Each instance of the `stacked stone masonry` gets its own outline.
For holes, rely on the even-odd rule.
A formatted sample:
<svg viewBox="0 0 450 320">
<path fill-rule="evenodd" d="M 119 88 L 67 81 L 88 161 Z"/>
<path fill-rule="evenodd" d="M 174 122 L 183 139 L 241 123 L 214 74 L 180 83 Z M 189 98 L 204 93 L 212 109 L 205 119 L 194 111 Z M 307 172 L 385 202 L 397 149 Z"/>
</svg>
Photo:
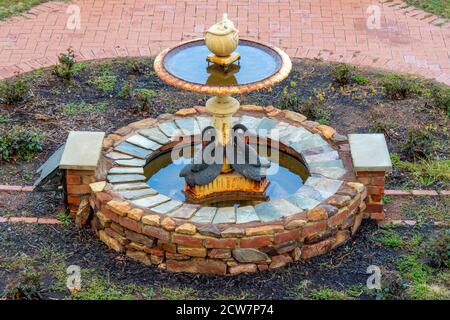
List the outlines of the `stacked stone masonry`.
<svg viewBox="0 0 450 320">
<path fill-rule="evenodd" d="M 256 272 L 282 267 L 293 261 L 302 260 L 323 254 L 344 243 L 358 230 L 363 216 L 368 189 L 358 181 L 354 173 L 347 139 L 332 128 L 308 120 L 300 114 L 271 107 L 241 106 L 235 120 L 248 126 L 252 134 L 258 134 L 260 128 L 279 128 L 279 149 L 303 160 L 311 175 L 301 188 L 292 196 L 238 209 L 205 207 L 183 203 L 160 194 L 145 183 L 143 168 L 147 162 L 162 152 L 169 150 L 177 144 L 182 136 L 197 134 L 212 121 L 203 106 L 180 110 L 174 115 L 164 114 L 155 119 L 145 119 L 118 130 L 104 139 L 102 156 L 95 176 L 97 182 L 91 184 L 90 202 L 95 214 L 91 222 L 92 228 L 107 246 L 145 264 L 152 264 L 173 272 L 191 272 L 223 275 Z M 81 183 L 74 177 L 84 194 L 84 183 L 82 174 Z M 67 171 L 68 183 L 72 173 Z M 374 177 L 373 183 L 378 182 L 378 177 Z"/>
</svg>

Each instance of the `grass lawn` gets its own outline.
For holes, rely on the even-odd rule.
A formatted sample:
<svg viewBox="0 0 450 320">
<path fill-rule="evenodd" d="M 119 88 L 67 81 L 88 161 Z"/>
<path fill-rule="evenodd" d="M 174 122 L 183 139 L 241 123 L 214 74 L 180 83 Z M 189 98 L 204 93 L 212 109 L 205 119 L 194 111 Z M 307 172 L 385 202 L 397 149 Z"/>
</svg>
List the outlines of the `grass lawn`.
<svg viewBox="0 0 450 320">
<path fill-rule="evenodd" d="M 447 19 L 450 19 L 450 0 L 406 0 L 407 5 L 411 5 L 436 15 Z"/>
<path fill-rule="evenodd" d="M 38 5 L 45 2 L 48 2 L 48 0 L 0 0 L 0 20 L 3 20 L 11 16 L 17 15 L 28 10 L 34 6 Z"/>
</svg>

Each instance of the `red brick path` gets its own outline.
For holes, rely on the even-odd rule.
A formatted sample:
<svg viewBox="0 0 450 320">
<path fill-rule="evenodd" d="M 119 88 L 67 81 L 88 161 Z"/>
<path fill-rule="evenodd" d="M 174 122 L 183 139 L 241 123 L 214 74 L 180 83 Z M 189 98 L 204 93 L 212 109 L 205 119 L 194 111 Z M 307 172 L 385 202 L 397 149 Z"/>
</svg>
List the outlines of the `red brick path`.
<svg viewBox="0 0 450 320">
<path fill-rule="evenodd" d="M 72 46 L 79 54 L 80 59 L 89 59 L 120 56 L 145 56 L 157 54 L 161 49 L 185 39 L 201 36 L 205 28 L 218 20 L 222 13 L 227 12 L 240 30 L 242 37 L 256 38 L 276 45 L 286 50 L 293 57 L 320 57 L 327 60 L 338 61 L 427 76 L 450 85 L 450 29 L 448 24 L 440 27 L 432 24 L 437 22 L 436 17 L 428 17 L 419 11 L 412 9 L 401 10 L 391 2 L 382 4 L 376 0 L 245 0 L 236 1 L 214 0 L 177 1 L 173 0 L 80 0 L 72 2 L 81 8 L 81 28 L 77 30 L 67 30 L 66 25 L 69 15 L 66 11 L 70 3 L 51 2 L 36 7 L 22 17 L 16 17 L 0 23 L 0 78 L 8 77 L 17 72 L 23 72 L 55 63 L 57 54 Z M 379 5 L 381 9 L 381 29 L 370 30 L 366 27 L 367 9 L 370 5 Z"/>
</svg>

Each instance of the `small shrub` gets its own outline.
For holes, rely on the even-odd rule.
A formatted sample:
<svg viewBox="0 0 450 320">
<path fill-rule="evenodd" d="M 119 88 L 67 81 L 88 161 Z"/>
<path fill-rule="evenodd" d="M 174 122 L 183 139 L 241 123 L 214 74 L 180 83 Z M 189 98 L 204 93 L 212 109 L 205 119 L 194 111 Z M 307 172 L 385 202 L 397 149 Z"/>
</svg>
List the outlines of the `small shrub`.
<svg viewBox="0 0 450 320">
<path fill-rule="evenodd" d="M 83 101 L 79 103 L 70 103 L 63 105 L 62 109 L 63 113 L 69 116 L 71 116 L 84 113 L 96 113 L 100 112 L 105 111 L 108 105 L 107 101 L 100 101 L 95 104 L 90 104 Z"/>
<path fill-rule="evenodd" d="M 66 82 L 68 82 L 72 79 L 75 72 L 74 69 L 76 63 L 75 58 L 75 53 L 72 48 L 68 48 L 66 53 L 61 53 L 58 57 L 59 64 L 53 67 L 53 73 L 62 79 Z"/>
<path fill-rule="evenodd" d="M 149 89 L 142 88 L 134 90 L 134 91 L 131 98 L 133 99 L 135 108 L 139 111 L 148 111 L 150 110 L 152 98 L 156 95 L 155 91 Z"/>
<path fill-rule="evenodd" d="M 393 74 L 387 74 L 382 81 L 382 85 L 386 94 L 393 99 L 405 99 L 409 97 L 415 93 L 420 93 L 420 87 L 417 85 L 416 80 L 408 76 Z"/>
<path fill-rule="evenodd" d="M 297 110 L 299 105 L 301 101 L 296 92 L 294 91 L 290 91 L 287 86 L 283 88 L 283 93 L 280 99 L 279 105 L 281 109 Z"/>
<path fill-rule="evenodd" d="M 324 106 L 317 101 L 313 101 L 312 99 L 308 99 L 308 100 L 302 103 L 299 109 L 300 112 L 308 118 L 316 121 L 322 124 L 328 124 L 330 119 L 330 113 L 326 108 L 325 110 Z"/>
<path fill-rule="evenodd" d="M 130 98 L 132 94 L 132 92 L 133 86 L 131 82 L 127 81 L 123 83 L 121 88 L 118 94 L 118 97 L 123 99 Z"/>
<path fill-rule="evenodd" d="M 34 129 L 21 127 L 17 126 L 10 130 L 4 132 L 0 132 L 0 160 L 19 159 L 27 161 L 31 159 L 36 152 L 42 151 L 42 142 L 43 138 L 42 134 Z"/>
<path fill-rule="evenodd" d="M 108 92 L 114 90 L 115 87 L 117 82 L 117 77 L 114 75 L 105 72 L 101 74 L 96 76 L 88 82 L 91 84 L 99 90 L 104 92 Z"/>
<path fill-rule="evenodd" d="M 331 74 L 333 78 L 338 84 L 342 86 L 348 84 L 349 84 L 353 77 L 354 69 L 353 67 L 347 64 L 341 64 L 335 65 L 332 69 Z"/>
<path fill-rule="evenodd" d="M 432 265 L 441 268 L 450 268 L 450 230 L 445 230 L 439 234 L 437 238 L 432 241 L 430 246 L 429 255 Z"/>
<path fill-rule="evenodd" d="M 401 146 L 403 152 L 407 158 L 416 160 L 419 159 L 428 159 L 432 157 L 436 151 L 436 146 L 437 140 L 430 130 L 422 129 L 418 128 L 408 129 L 406 141 Z"/>
<path fill-rule="evenodd" d="M 369 128 L 369 132 L 372 133 L 383 133 L 387 135 L 390 135 L 391 130 L 395 127 L 394 123 L 390 121 L 380 120 L 376 120 L 372 123 L 374 124 Z"/>
<path fill-rule="evenodd" d="M 5 291 L 5 298 L 11 300 L 34 300 L 41 299 L 40 293 L 41 289 L 41 277 L 36 271 L 32 270 L 24 270 L 10 283 L 6 286 Z"/>
<path fill-rule="evenodd" d="M 0 83 L 0 98 L 2 102 L 9 105 L 20 102 L 25 101 L 29 95 L 30 91 L 30 87 L 29 83 L 26 79 L 18 78 L 14 78 L 10 79 L 4 80 Z"/>
<path fill-rule="evenodd" d="M 448 117 L 449 116 L 450 118 L 450 89 L 449 87 L 439 86 L 435 86 L 431 91 L 431 97 L 433 101 L 433 105 L 437 108 L 439 108 L 445 111 Z"/>
<path fill-rule="evenodd" d="M 368 78 L 364 76 L 360 75 L 356 75 L 354 76 L 353 76 L 352 80 L 358 84 L 361 85 L 365 85 L 369 83 L 370 82 Z"/>
</svg>

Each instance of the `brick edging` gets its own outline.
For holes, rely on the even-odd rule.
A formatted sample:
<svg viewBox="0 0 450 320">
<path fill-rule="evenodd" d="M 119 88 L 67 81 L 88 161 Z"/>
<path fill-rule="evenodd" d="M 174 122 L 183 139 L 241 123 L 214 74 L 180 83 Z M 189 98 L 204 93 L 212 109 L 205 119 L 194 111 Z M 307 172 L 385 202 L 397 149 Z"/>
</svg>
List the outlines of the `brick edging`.
<svg viewBox="0 0 450 320">
<path fill-rule="evenodd" d="M 26 186 L 12 185 L 0 184 L 0 192 L 3 191 L 7 191 L 26 192 L 31 192 L 35 189 L 34 188 L 33 186 Z"/>
<path fill-rule="evenodd" d="M 436 27 L 445 28 L 450 28 L 450 20 L 425 11 L 422 9 L 412 6 L 408 5 L 408 4 L 401 0 L 394 0 L 396 1 L 388 0 L 378 0 L 378 2 L 385 6 L 389 7 L 396 11 L 400 11 L 402 13 L 407 16 L 423 22 L 427 22 L 427 23 Z"/>
<path fill-rule="evenodd" d="M 58 224 L 62 224 L 62 222 L 55 218 L 43 217 L 0 217 L 0 223 L 16 223 L 33 224 L 37 223 L 38 224 L 53 224 L 51 225 Z"/>
<path fill-rule="evenodd" d="M 450 190 L 385 190 L 385 195 L 398 196 L 449 196 L 450 194 Z"/>
</svg>

